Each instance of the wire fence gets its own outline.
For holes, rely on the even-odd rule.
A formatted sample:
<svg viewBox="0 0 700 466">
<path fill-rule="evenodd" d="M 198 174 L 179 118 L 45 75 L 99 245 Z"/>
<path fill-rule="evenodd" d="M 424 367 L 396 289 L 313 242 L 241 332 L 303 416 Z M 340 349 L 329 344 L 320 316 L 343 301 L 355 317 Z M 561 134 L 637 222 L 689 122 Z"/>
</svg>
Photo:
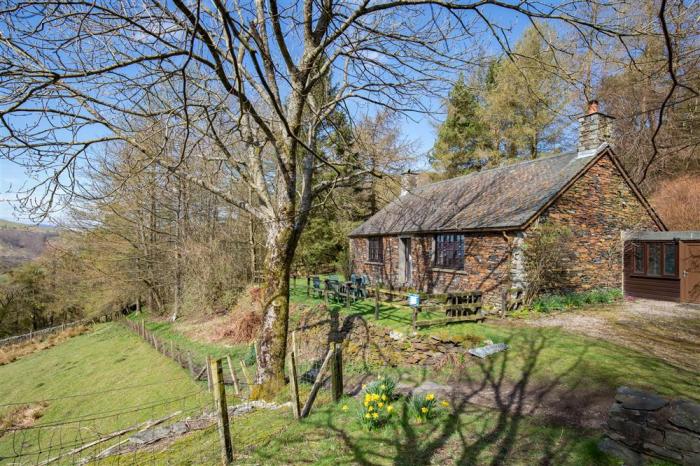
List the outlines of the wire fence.
<svg viewBox="0 0 700 466">
<path fill-rule="evenodd" d="M 225 418 L 229 415 L 245 415 L 259 408 L 246 406 L 261 402 L 245 402 L 238 406 L 226 407 L 226 400 L 244 399 L 250 392 L 252 380 L 245 365 L 239 360 L 239 368 L 231 357 L 194 361 L 192 354 L 173 343 L 161 341 L 140 322 L 121 320 L 124 324 L 164 355 L 179 363 L 186 371 L 181 377 L 140 384 L 126 384 L 98 391 L 86 389 L 75 393 L 41 399 L 13 400 L 0 404 L 0 465 L 107 464 L 220 464 L 222 459 L 222 439 L 226 431 L 234 451 L 239 446 Z M 327 385 L 339 369 L 342 388 L 342 366 L 332 362 L 331 353 L 324 342 L 297 342 L 293 335 L 289 352 L 296 352 L 297 391 L 295 401 L 302 407 L 308 404 L 309 411 L 319 389 Z M 262 439 L 258 437 L 255 445 L 244 445 L 247 449 L 259 448 L 291 425 L 287 423 L 283 427 Z M 108 399 L 134 400 L 130 403 L 104 405 Z M 208 380 L 208 384 L 192 384 L 191 379 Z M 64 406 L 60 416 L 53 410 L 55 406 Z M 289 416 L 287 409 L 278 412 L 280 416 Z M 183 392 L 182 386 L 193 386 L 190 391 Z M 338 351 L 339 345 L 331 345 L 334 351 Z M 300 418 L 298 409 L 293 413 Z"/>
<path fill-rule="evenodd" d="M 171 461 L 189 461 L 193 464 L 208 464 L 216 455 L 215 437 L 209 442 L 199 442 L 178 447 L 177 452 L 172 449 L 153 448 L 189 432 L 211 429 L 214 422 L 211 397 L 203 387 L 184 394 L 154 401 L 121 406 L 99 411 L 85 411 L 72 417 L 63 415 L 58 419 L 42 416 L 42 411 L 50 404 L 59 404 L 62 400 L 83 398 L 87 406 L 98 397 L 117 391 L 131 392 L 155 389 L 154 385 L 174 386 L 188 379 L 184 377 L 156 383 L 118 387 L 100 392 L 87 392 L 46 399 L 17 401 L 0 405 L 5 425 L 0 427 L 0 464 L 44 465 L 53 464 L 166 464 Z"/>
<path fill-rule="evenodd" d="M 2 347 L 19 344 L 39 338 L 43 338 L 54 333 L 61 332 L 67 329 L 79 326 L 87 325 L 91 325 L 102 322 L 108 322 L 119 319 L 125 315 L 120 312 L 115 312 L 113 313 L 107 314 L 90 318 L 81 319 L 76 321 L 66 323 L 30 332 L 25 334 L 17 335 L 0 339 L 0 347 Z"/>
</svg>

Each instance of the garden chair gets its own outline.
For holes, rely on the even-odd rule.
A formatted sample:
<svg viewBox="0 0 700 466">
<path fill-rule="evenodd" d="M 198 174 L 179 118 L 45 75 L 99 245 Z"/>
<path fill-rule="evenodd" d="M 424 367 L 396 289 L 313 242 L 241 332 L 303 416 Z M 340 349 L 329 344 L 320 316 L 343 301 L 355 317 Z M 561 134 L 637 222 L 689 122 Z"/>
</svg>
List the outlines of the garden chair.
<svg viewBox="0 0 700 466">
<path fill-rule="evenodd" d="M 319 299 L 323 297 L 324 291 L 321 286 L 321 281 L 319 277 L 318 276 L 314 276 L 313 278 L 312 276 L 312 291 L 311 296 L 314 297 L 318 297 Z"/>
<path fill-rule="evenodd" d="M 341 299 L 340 292 L 341 294 L 340 285 L 340 281 L 331 279 L 325 279 L 326 291 L 326 295 L 329 300 L 338 301 Z"/>
</svg>

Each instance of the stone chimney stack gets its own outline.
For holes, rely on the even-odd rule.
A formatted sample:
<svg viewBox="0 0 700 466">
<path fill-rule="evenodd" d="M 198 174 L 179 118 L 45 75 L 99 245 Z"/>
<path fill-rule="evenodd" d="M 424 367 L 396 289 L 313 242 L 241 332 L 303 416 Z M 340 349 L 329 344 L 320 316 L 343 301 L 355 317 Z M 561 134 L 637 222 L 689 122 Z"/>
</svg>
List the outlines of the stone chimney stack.
<svg viewBox="0 0 700 466">
<path fill-rule="evenodd" d="M 579 133 L 578 152 L 579 156 L 584 156 L 593 155 L 598 147 L 605 142 L 610 143 L 611 136 L 614 117 L 599 112 L 599 104 L 597 100 L 590 100 L 588 104 L 587 114 L 579 118 Z"/>
</svg>

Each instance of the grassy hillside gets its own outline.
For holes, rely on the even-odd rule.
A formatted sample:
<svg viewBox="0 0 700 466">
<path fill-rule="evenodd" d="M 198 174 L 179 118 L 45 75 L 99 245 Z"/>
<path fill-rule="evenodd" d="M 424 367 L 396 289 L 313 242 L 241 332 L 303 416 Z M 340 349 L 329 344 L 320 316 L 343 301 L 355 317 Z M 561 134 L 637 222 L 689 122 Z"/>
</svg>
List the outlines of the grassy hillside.
<svg viewBox="0 0 700 466">
<path fill-rule="evenodd" d="M 55 228 L 44 226 L 40 226 L 26 225 L 0 219 L 0 273 L 10 268 L 38 257 L 45 249 L 49 240 L 58 236 L 58 232 Z"/>
<path fill-rule="evenodd" d="M 0 463 L 29 462 L 46 459 L 99 436 L 151 419 L 156 419 L 177 411 L 190 414 L 209 404 L 209 396 L 203 385 L 193 382 L 185 371 L 147 345 L 119 324 L 106 324 L 97 327 L 90 333 L 78 336 L 50 349 L 38 352 L 0 368 Z M 2 434 L 2 419 L 7 427 L 12 421 L 30 429 Z M 39 417 L 26 419 L 28 411 L 36 412 Z"/>
</svg>

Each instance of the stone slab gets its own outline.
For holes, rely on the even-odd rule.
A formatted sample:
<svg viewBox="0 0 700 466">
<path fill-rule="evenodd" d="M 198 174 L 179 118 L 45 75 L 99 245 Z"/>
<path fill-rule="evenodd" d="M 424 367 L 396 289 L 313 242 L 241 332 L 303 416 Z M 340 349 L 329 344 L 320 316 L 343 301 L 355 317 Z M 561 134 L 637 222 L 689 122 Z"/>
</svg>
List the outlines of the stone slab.
<svg viewBox="0 0 700 466">
<path fill-rule="evenodd" d="M 623 386 L 618 389 L 615 398 L 617 402 L 621 403 L 624 408 L 634 410 L 648 411 L 657 410 L 667 405 L 668 401 L 660 396 Z"/>
<path fill-rule="evenodd" d="M 686 400 L 678 400 L 673 403 L 671 408 L 672 414 L 669 420 L 673 425 L 698 433 L 700 433 L 700 405 L 696 403 Z"/>
<path fill-rule="evenodd" d="M 493 354 L 507 350 L 510 347 L 504 343 L 498 343 L 496 344 L 489 345 L 482 347 L 472 348 L 467 351 L 472 355 L 483 359 Z"/>
</svg>

